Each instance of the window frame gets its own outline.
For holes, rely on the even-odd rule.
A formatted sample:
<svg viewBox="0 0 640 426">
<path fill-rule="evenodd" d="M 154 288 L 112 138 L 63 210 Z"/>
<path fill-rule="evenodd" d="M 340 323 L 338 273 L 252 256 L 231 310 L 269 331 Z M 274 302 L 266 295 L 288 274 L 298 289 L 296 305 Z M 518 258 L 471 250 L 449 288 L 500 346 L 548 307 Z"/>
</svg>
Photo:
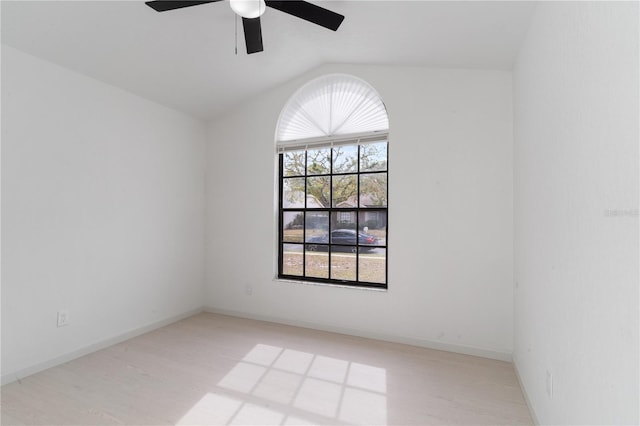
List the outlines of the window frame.
<svg viewBox="0 0 640 426">
<path fill-rule="evenodd" d="M 384 290 L 388 290 L 389 242 L 389 138 L 388 132 L 371 132 L 367 134 L 340 138 L 336 137 L 316 138 L 303 141 L 290 141 L 278 144 L 277 154 L 278 180 L 278 186 L 277 271 L 277 279 L 307 283 L 313 283 L 351 287 Z M 308 196 L 305 184 L 304 201 L 304 207 L 283 207 L 284 183 L 286 178 L 328 177 L 331 183 L 335 176 L 345 176 L 355 174 L 357 182 L 356 207 L 336 207 L 332 206 L 333 190 L 333 185 L 329 184 L 330 196 L 330 207 L 307 207 Z M 385 270 L 384 283 L 364 281 L 359 280 L 361 248 L 372 246 L 360 243 L 358 236 L 360 232 L 360 216 L 366 212 L 386 213 L 385 234 L 385 243 L 374 246 L 385 251 Z M 327 212 L 329 219 L 328 239 L 327 243 L 316 243 L 327 247 L 328 278 L 306 276 L 306 264 L 307 248 L 309 244 L 306 240 L 306 217 L 309 212 Z M 317 174 L 308 174 L 307 166 L 307 151 L 323 148 L 331 148 L 333 157 L 333 148 L 347 145 L 357 145 L 358 149 L 357 171 L 353 172 L 333 173 L 333 160 L 329 173 Z M 386 173 L 386 207 L 360 207 L 360 176 L 372 175 Z M 351 280 L 331 278 L 331 259 L 333 247 L 355 247 L 356 280 Z M 355 226 L 356 236 L 354 244 L 332 243 L 331 238 L 332 227 L 331 217 L 334 212 L 338 218 L 345 213 L 355 213 Z M 386 142 L 386 170 L 360 171 L 360 158 L 361 146 L 381 142 Z M 302 275 L 283 274 L 284 252 L 285 244 L 296 244 L 302 247 Z M 284 223 L 284 215 L 288 212 L 303 212 L 302 235 L 302 242 L 285 241 L 283 229 Z M 284 176 L 284 154 L 290 151 L 305 151 L 305 167 L 303 175 Z"/>
</svg>

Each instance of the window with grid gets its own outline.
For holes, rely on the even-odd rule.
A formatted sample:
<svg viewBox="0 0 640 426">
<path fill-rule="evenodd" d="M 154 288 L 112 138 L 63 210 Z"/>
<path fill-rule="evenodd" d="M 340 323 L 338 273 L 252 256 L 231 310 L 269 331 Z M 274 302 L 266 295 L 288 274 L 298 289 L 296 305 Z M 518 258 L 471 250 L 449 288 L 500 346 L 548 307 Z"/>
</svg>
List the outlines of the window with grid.
<svg viewBox="0 0 640 426">
<path fill-rule="evenodd" d="M 290 145 L 279 152 L 279 255 L 278 277 L 282 278 L 368 287 L 387 288 L 388 154 L 388 141 L 386 135 L 378 135 L 367 139 L 333 140 L 302 146 Z"/>
</svg>

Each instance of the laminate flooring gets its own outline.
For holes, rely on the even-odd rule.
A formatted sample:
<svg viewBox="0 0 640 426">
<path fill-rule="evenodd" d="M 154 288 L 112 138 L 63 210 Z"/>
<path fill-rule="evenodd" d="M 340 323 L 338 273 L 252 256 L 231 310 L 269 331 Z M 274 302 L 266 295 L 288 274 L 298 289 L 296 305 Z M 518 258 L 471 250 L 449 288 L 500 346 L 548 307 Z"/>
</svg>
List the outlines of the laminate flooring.
<svg viewBox="0 0 640 426">
<path fill-rule="evenodd" d="M 1 390 L 2 425 L 223 425 L 232 424 L 265 425 L 339 424 L 352 425 L 474 425 L 487 424 L 530 425 L 532 421 L 512 365 L 506 362 L 265 322 L 207 313 L 203 313 L 3 386 Z"/>
</svg>

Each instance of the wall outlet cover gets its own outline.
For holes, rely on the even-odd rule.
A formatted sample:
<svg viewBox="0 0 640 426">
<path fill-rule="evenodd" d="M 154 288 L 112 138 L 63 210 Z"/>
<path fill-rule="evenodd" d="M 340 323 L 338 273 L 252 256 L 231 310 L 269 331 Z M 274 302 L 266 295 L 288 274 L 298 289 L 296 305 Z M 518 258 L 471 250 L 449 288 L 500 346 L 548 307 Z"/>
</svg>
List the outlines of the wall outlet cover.
<svg viewBox="0 0 640 426">
<path fill-rule="evenodd" d="M 57 327 L 63 327 L 69 325 L 69 312 L 66 310 L 60 310 L 62 311 L 58 311 L 57 318 Z"/>
</svg>

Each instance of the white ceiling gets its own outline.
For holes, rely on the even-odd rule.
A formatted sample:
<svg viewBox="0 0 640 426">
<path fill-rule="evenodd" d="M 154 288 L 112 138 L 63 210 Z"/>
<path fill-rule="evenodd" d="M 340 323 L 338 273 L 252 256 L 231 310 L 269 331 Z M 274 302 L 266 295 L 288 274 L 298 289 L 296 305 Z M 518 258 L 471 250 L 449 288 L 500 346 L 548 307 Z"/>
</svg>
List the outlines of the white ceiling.
<svg viewBox="0 0 640 426">
<path fill-rule="evenodd" d="M 239 102 L 325 63 L 351 63 L 499 69 L 510 70 L 519 45 L 525 34 L 533 8 L 532 2 L 506 1 L 378 1 L 350 0 L 313 2 L 347 16 L 336 33 L 270 8 L 261 18 L 265 52 L 246 56 L 241 21 L 238 27 L 238 55 L 234 53 L 234 14 L 226 2 L 207 4 L 158 14 L 141 1 L 2 1 L 2 40 L 5 44 L 201 118 L 210 118 Z"/>
</svg>

